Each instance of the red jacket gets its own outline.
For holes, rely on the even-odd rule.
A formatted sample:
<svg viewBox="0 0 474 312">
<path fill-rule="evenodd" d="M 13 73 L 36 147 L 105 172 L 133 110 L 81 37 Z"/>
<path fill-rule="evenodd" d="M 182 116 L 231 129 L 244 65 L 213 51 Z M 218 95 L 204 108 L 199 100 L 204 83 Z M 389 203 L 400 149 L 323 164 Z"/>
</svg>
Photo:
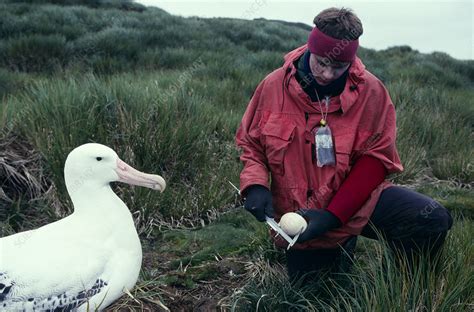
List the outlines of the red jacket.
<svg viewBox="0 0 474 312">
<path fill-rule="evenodd" d="M 240 178 L 241 192 L 254 183 L 270 187 L 270 177 L 273 202 L 277 221 L 284 213 L 304 208 L 317 209 L 326 208 L 348 174 L 353 163 L 362 155 L 369 155 L 381 161 L 389 173 L 399 172 L 403 170 L 395 145 L 396 135 L 396 121 L 395 110 L 387 91 L 381 82 L 372 74 L 366 70 L 359 58 L 355 59 L 350 68 L 344 91 L 338 96 L 331 98 L 326 120 L 332 132 L 336 158 L 336 166 L 317 167 L 312 156 L 312 147 L 314 143 L 314 130 L 318 127 L 321 116 L 318 103 L 312 102 L 295 78 L 296 69 L 293 63 L 307 50 L 305 45 L 285 55 L 285 64 L 267 76 L 258 86 L 248 106 L 236 135 L 236 142 L 242 151 L 240 158 L 244 165 Z M 382 190 L 390 186 L 390 182 L 385 181 L 374 190 L 369 198 L 361 208 L 344 226 L 328 232 L 322 236 L 302 244 L 296 244 L 294 248 L 334 248 L 351 236 L 360 234 L 373 211 Z M 277 240 L 277 245 L 283 245 L 281 241 Z"/>
</svg>

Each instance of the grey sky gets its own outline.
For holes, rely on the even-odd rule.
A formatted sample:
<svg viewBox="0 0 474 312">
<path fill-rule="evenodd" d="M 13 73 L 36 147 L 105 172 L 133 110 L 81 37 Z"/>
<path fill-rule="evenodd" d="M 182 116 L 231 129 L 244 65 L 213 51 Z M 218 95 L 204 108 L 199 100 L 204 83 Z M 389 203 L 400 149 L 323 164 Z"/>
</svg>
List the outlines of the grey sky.
<svg viewBox="0 0 474 312">
<path fill-rule="evenodd" d="M 424 53 L 435 51 L 445 52 L 458 59 L 474 59 L 473 47 L 474 43 L 473 21 L 474 9 L 473 0 L 433 1 L 424 0 L 410 1 L 406 0 L 392 1 L 365 1 L 361 0 L 343 1 L 293 1 L 261 0 L 221 1 L 189 1 L 136 0 L 140 3 L 159 7 L 174 15 L 210 17 L 227 17 L 251 19 L 260 17 L 290 21 L 301 22 L 311 25 L 315 15 L 322 10 L 331 6 L 352 8 L 361 19 L 364 27 L 364 33 L 360 39 L 360 44 L 365 47 L 377 49 L 383 49 L 396 45 L 408 45 L 417 50 Z"/>
</svg>

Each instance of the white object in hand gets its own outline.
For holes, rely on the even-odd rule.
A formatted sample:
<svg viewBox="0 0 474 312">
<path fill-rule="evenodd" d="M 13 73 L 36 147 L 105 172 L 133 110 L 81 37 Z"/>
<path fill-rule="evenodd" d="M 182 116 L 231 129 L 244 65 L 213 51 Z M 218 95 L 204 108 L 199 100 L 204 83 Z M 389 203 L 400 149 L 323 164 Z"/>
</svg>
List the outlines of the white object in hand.
<svg viewBox="0 0 474 312">
<path fill-rule="evenodd" d="M 289 235 L 290 236 L 294 236 L 301 233 L 305 230 L 307 226 L 307 222 L 306 221 L 302 216 L 297 213 L 291 212 L 290 212 L 283 215 L 280 220 L 279 225 L 283 231 Z"/>
</svg>

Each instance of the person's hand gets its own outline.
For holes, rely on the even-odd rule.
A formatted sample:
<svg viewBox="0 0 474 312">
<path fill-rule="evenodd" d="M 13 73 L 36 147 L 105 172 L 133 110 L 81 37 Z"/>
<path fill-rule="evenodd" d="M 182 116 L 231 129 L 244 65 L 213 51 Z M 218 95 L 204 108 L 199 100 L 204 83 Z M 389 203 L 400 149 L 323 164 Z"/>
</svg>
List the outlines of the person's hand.
<svg viewBox="0 0 474 312">
<path fill-rule="evenodd" d="M 272 203 L 272 196 L 270 191 L 265 187 L 261 185 L 250 185 L 245 192 L 245 197 L 246 197 L 244 206 L 246 210 L 253 214 L 257 220 L 261 222 L 265 221 L 265 216 L 272 217 L 274 213 Z"/>
<path fill-rule="evenodd" d="M 340 220 L 332 213 L 324 209 L 299 209 L 297 212 L 305 218 L 308 223 L 306 230 L 299 236 L 297 242 L 301 243 L 315 238 L 323 234 L 332 229 L 339 227 L 341 224 Z"/>
</svg>

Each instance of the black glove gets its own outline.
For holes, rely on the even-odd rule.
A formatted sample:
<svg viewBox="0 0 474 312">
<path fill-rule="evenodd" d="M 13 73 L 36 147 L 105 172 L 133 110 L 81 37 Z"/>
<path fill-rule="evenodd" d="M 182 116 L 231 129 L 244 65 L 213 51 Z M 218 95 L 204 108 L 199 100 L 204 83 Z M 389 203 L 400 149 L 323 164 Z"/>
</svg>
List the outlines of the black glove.
<svg viewBox="0 0 474 312">
<path fill-rule="evenodd" d="M 265 215 L 269 217 L 273 217 L 274 213 L 272 203 L 272 196 L 270 191 L 265 187 L 261 185 L 251 185 L 246 189 L 245 193 L 245 197 L 246 197 L 244 206 L 246 210 L 253 214 L 257 220 L 261 222 L 265 221 Z"/>
<path fill-rule="evenodd" d="M 313 239 L 321 235 L 330 230 L 338 227 L 342 225 L 339 219 L 335 215 L 328 211 L 324 209 L 301 209 L 296 212 L 305 218 L 308 223 L 306 230 L 300 235 L 297 241 L 300 243 Z"/>
</svg>

